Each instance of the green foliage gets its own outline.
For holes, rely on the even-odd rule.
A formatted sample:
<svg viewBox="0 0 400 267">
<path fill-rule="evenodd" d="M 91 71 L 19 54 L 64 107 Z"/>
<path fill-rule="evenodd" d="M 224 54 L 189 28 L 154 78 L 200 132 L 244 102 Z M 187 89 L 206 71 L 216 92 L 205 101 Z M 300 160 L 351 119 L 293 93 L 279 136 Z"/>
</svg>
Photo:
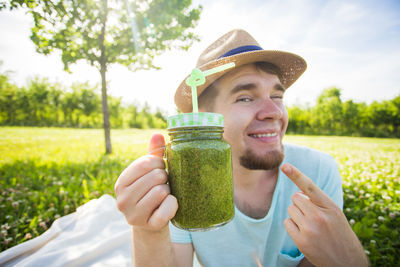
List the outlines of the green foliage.
<svg viewBox="0 0 400 267">
<path fill-rule="evenodd" d="M 48 54 L 56 50 L 61 50 L 65 70 L 69 70 L 69 65 L 83 59 L 100 70 L 103 66 L 106 70 L 109 64 L 117 63 L 127 66 L 133 70 L 155 68 L 152 62 L 155 56 L 173 47 L 181 49 L 186 49 L 191 46 L 193 42 L 199 40 L 193 31 L 199 19 L 202 7 L 191 8 L 192 0 L 159 0 L 155 1 L 107 0 L 73 1 L 11 0 L 3 7 L 27 9 L 34 19 L 34 25 L 31 30 L 31 39 L 34 43 L 39 53 Z M 135 40 L 132 31 L 132 23 L 134 19 L 140 40 Z M 140 41 L 140 47 L 135 47 L 135 41 Z"/>
<path fill-rule="evenodd" d="M 101 102 L 98 86 L 92 86 L 87 83 L 76 83 L 67 89 L 57 83 L 50 83 L 47 78 L 35 77 L 29 81 L 27 87 L 19 88 L 11 83 L 7 74 L 0 74 L 0 125 L 51 126 L 82 127 L 102 127 Z M 351 100 L 342 103 L 340 96 L 340 90 L 336 88 L 331 88 L 326 90 L 320 95 L 315 106 L 311 107 L 292 106 L 288 108 L 290 121 L 288 129 L 288 133 L 305 134 L 389 137 L 400 137 L 399 127 L 400 123 L 400 96 L 380 102 L 374 102 L 369 105 L 362 103 L 356 103 Z M 126 104 L 122 103 L 122 99 L 109 96 L 108 99 L 111 124 L 113 128 L 165 128 L 167 116 L 162 110 L 158 109 L 153 114 L 148 103 L 144 103 L 143 107 L 136 103 Z"/>
<path fill-rule="evenodd" d="M 400 160 L 400 141 L 396 139 L 363 138 L 349 137 L 307 136 L 286 136 L 286 141 L 303 145 L 327 152 L 335 158 L 338 163 L 343 182 L 344 198 L 344 212 L 353 229 L 361 241 L 370 260 L 372 266 L 398 266 L 400 259 L 398 252 L 400 248 L 400 168 L 398 164 Z"/>
<path fill-rule="evenodd" d="M 0 132 L 1 139 L 0 144 L 0 168 L 0 222 L 1 229 L 0 242 L 0 251 L 37 236 L 44 232 L 52 223 L 55 219 L 75 211 L 77 207 L 94 198 L 106 193 L 113 195 L 113 187 L 116 179 L 124 168 L 135 158 L 146 152 L 147 137 L 151 134 L 151 131 L 137 130 L 120 130 L 112 133 L 115 139 L 115 153 L 111 156 L 105 156 L 101 145 L 105 136 L 100 129 L 83 129 L 37 128 L 7 128 L 1 127 Z"/>
<path fill-rule="evenodd" d="M 105 135 L 106 154 L 112 153 L 110 133 L 110 123 L 107 90 L 106 72 L 111 64 L 122 64 L 132 70 L 159 68 L 153 64 L 153 59 L 164 51 L 174 47 L 182 49 L 188 49 L 194 41 L 200 40 L 193 32 L 203 7 L 191 8 L 191 0 L 156 0 L 152 1 L 142 0 L 78 0 L 74 1 L 54 0 L 10 0 L 8 5 L 0 3 L 0 9 L 7 7 L 11 9 L 20 7 L 28 10 L 34 21 L 34 25 L 31 29 L 31 39 L 36 47 L 36 51 L 43 54 L 49 54 L 56 50 L 60 50 L 65 72 L 69 70 L 69 66 L 80 60 L 84 60 L 98 69 L 101 75 L 103 124 Z M 115 120 L 115 115 L 113 124 L 120 125 L 122 120 Z M 119 111 L 114 108 L 113 112 Z"/>
<path fill-rule="evenodd" d="M 294 106 L 288 107 L 290 122 L 288 128 L 288 132 L 298 134 L 339 135 L 377 137 L 400 137 L 399 124 L 400 126 L 400 95 L 391 100 L 387 100 L 380 102 L 374 102 L 369 105 L 362 103 L 356 103 L 351 100 L 342 103 L 340 89 L 333 87 L 324 90 L 318 98 L 316 104 L 312 107 L 308 107 Z"/>
<path fill-rule="evenodd" d="M 113 190 L 114 183 L 121 172 L 133 160 L 146 153 L 147 143 L 153 131 L 147 130 L 127 129 L 113 130 L 115 154 L 103 156 L 101 144 L 104 136 L 100 129 L 21 128 L 1 127 L 0 132 L 0 154 L 5 156 L 0 158 L 0 210 L 0 224 L 1 228 L 0 243 L 1 251 L 40 235 L 58 218 L 75 211 L 77 207 L 104 194 L 114 195 Z M 344 211 L 354 231 L 360 239 L 373 266 L 396 266 L 400 260 L 400 218 L 400 168 L 397 164 L 400 160 L 400 141 L 396 139 L 389 139 L 290 135 L 285 137 L 285 141 L 315 148 L 330 154 L 337 160 L 343 181 L 344 195 Z"/>
<path fill-rule="evenodd" d="M 50 83 L 47 78 L 35 77 L 29 81 L 27 87 L 18 88 L 17 86 L 10 83 L 7 75 L 0 75 L 0 125 L 19 126 L 48 126 L 69 127 L 92 128 L 102 128 L 101 98 L 99 94 L 99 88 L 88 83 L 76 83 L 72 84 L 71 88 L 65 88 L 61 85 L 57 83 Z M 113 128 L 124 128 L 128 127 L 139 128 L 166 128 L 166 117 L 159 109 L 154 115 L 147 103 L 141 110 L 139 104 L 123 104 L 120 98 L 109 96 L 108 99 L 111 124 Z"/>
<path fill-rule="evenodd" d="M 20 99 L 19 95 L 18 94 L 18 88 L 17 86 L 10 83 L 8 75 L 4 74 L 0 74 L 0 116 L 5 116 L 6 114 L 6 119 L 5 119 L 7 124 L 14 124 L 17 118 L 17 107 L 19 103 Z"/>
</svg>

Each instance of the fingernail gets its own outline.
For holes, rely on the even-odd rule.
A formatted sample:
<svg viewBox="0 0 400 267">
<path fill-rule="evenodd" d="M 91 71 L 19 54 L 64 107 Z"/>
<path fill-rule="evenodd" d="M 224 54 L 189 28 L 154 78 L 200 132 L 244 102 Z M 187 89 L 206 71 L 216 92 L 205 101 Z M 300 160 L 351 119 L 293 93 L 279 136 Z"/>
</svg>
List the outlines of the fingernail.
<svg viewBox="0 0 400 267">
<path fill-rule="evenodd" d="M 302 192 L 300 191 L 296 193 L 298 194 L 298 195 L 308 200 L 310 200 L 310 198 Z"/>
</svg>

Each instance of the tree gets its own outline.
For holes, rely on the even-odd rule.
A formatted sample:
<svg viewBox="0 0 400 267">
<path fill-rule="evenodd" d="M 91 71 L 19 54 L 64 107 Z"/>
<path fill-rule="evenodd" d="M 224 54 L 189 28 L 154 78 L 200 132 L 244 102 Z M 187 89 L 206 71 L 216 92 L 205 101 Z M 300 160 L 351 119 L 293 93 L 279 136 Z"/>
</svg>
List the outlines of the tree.
<svg viewBox="0 0 400 267">
<path fill-rule="evenodd" d="M 34 19 L 34 25 L 31 30 L 31 39 L 34 43 L 39 53 L 48 54 L 56 50 L 61 50 L 61 57 L 64 64 L 64 69 L 68 72 L 70 65 L 80 60 L 85 60 L 91 65 L 96 67 L 99 71 L 101 76 L 103 121 L 105 133 L 106 153 L 111 153 L 110 124 L 107 97 L 107 83 L 106 74 L 110 65 L 115 63 L 124 65 L 133 70 L 158 68 L 152 63 L 155 56 L 173 47 L 181 49 L 188 49 L 198 38 L 193 32 L 200 15 L 202 7 L 191 8 L 191 0 L 137 0 L 133 1 L 125 0 L 77 0 L 73 1 L 61 0 L 10 0 L 8 7 L 11 9 L 21 7 L 27 8 Z M 3 4 L 0 8 L 7 6 Z"/>
<path fill-rule="evenodd" d="M 287 128 L 288 133 L 304 134 L 308 134 L 313 133 L 314 129 L 311 127 L 310 122 L 310 108 L 306 106 L 295 105 L 287 108 L 289 116 L 289 121 L 288 130 Z"/>
<path fill-rule="evenodd" d="M 31 124 L 36 125 L 41 125 L 41 126 L 45 123 L 43 120 L 45 116 L 45 111 L 42 107 L 47 106 L 48 102 L 48 97 L 50 84 L 47 78 L 41 78 L 37 76 L 28 82 L 28 86 L 29 92 L 28 96 L 30 100 L 31 116 Z"/>
<path fill-rule="evenodd" d="M 141 123 L 138 122 L 139 112 L 139 104 L 135 103 L 129 103 L 127 107 L 127 112 L 128 116 L 127 120 L 128 122 L 128 126 L 134 128 L 142 128 L 142 127 Z"/>
<path fill-rule="evenodd" d="M 11 83 L 8 74 L 2 74 L 1 72 L 0 77 L 0 122 L 4 120 L 4 123 L 10 125 L 15 124 L 16 120 L 18 105 L 17 106 L 18 96 L 18 90 L 17 86 Z"/>
<path fill-rule="evenodd" d="M 392 122 L 393 127 L 393 131 L 396 137 L 400 137 L 400 131 L 399 133 L 400 127 L 400 95 L 390 101 L 391 108 Z"/>
<path fill-rule="evenodd" d="M 359 131 L 361 124 L 359 112 L 358 105 L 351 100 L 349 100 L 343 103 L 343 125 L 345 129 L 343 133 L 347 135 L 354 135 Z"/>
<path fill-rule="evenodd" d="M 123 126 L 123 121 L 122 112 L 121 112 L 123 108 L 122 107 L 121 98 L 117 98 L 113 97 L 114 98 L 109 97 L 108 101 L 110 102 L 110 117 L 111 123 L 112 121 L 114 125 L 119 128 Z"/>
<path fill-rule="evenodd" d="M 61 84 L 57 83 L 55 83 L 50 85 L 49 92 L 49 104 L 51 108 L 52 119 L 50 121 L 49 125 L 59 125 L 59 112 L 61 104 L 62 88 Z"/>
<path fill-rule="evenodd" d="M 68 125 L 69 126 L 74 126 L 78 127 L 78 116 L 77 111 L 79 110 L 80 102 L 80 93 L 76 86 L 72 87 L 70 91 L 64 93 L 61 100 L 61 108 L 63 112 L 64 116 L 64 123 Z M 74 113 L 76 117 L 74 122 Z"/>
<path fill-rule="evenodd" d="M 317 103 L 313 111 L 313 119 L 325 134 L 337 134 L 343 132 L 342 115 L 342 104 L 340 96 L 341 94 L 339 89 L 335 87 L 331 87 L 324 90 L 321 94 L 317 99 Z"/>
</svg>

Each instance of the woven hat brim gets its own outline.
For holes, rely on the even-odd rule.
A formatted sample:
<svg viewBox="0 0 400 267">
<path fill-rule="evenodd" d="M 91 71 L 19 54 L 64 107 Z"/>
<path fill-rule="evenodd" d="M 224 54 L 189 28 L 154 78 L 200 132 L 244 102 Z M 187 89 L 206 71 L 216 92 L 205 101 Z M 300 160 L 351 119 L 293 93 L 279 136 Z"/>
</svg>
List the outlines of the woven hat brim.
<svg viewBox="0 0 400 267">
<path fill-rule="evenodd" d="M 283 86 L 287 89 L 303 74 L 307 67 L 305 60 L 301 57 L 295 54 L 287 52 L 274 50 L 260 50 L 256 51 L 252 51 L 234 55 L 214 60 L 198 67 L 203 71 L 232 62 L 235 62 L 235 68 L 244 65 L 256 62 L 268 62 L 277 66 L 281 72 L 281 81 Z M 185 81 L 191 75 L 188 75 L 181 83 L 177 89 L 175 95 L 175 104 L 181 112 L 192 112 L 191 88 L 186 85 Z M 196 88 L 198 97 L 209 85 L 228 72 L 232 70 L 232 68 L 206 77 L 206 83 Z"/>
</svg>

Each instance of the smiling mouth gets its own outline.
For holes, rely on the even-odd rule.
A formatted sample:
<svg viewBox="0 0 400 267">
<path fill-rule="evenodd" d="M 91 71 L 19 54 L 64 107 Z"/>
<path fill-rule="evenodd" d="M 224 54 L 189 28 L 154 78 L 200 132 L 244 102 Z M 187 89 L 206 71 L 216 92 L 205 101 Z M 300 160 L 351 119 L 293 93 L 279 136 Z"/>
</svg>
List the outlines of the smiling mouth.
<svg viewBox="0 0 400 267">
<path fill-rule="evenodd" d="M 277 133 L 275 132 L 271 133 L 267 133 L 259 134 L 249 134 L 250 137 L 259 138 L 272 137 L 277 136 Z"/>
</svg>

